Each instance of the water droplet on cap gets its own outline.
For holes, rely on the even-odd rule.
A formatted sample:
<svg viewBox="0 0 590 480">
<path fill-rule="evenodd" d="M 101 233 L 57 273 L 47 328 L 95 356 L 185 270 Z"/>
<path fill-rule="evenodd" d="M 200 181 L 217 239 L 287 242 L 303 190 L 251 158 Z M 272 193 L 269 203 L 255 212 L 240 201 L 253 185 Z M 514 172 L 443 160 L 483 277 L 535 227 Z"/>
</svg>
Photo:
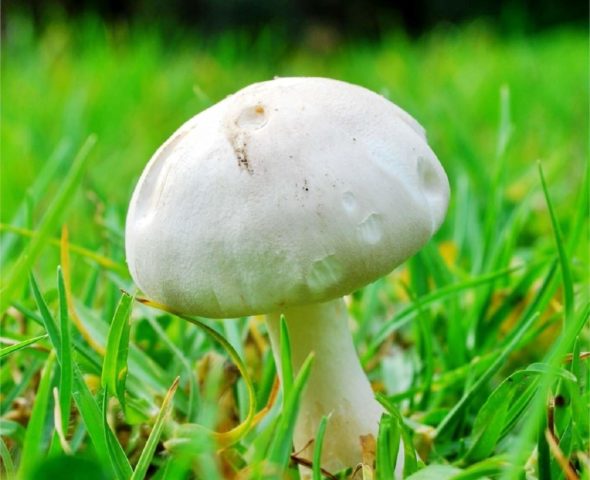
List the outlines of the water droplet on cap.
<svg viewBox="0 0 590 480">
<path fill-rule="evenodd" d="M 425 194 L 438 193 L 440 185 L 439 177 L 432 164 L 425 157 L 419 156 L 417 160 L 417 168 L 422 187 Z"/>
<path fill-rule="evenodd" d="M 381 239 L 383 235 L 383 231 L 382 218 L 380 214 L 372 213 L 361 222 L 357 227 L 361 240 L 371 245 L 377 244 Z"/>
<path fill-rule="evenodd" d="M 347 213 L 351 214 L 355 212 L 358 208 L 358 202 L 355 196 L 352 192 L 348 191 L 342 195 L 342 203 L 344 208 Z"/>
<path fill-rule="evenodd" d="M 313 293 L 321 293 L 341 280 L 343 270 L 342 266 L 334 254 L 332 254 L 314 262 L 311 267 L 307 280 L 308 286 Z"/>
<path fill-rule="evenodd" d="M 247 107 L 241 111 L 236 121 L 236 125 L 241 128 L 246 129 L 252 130 L 256 130 L 263 127 L 268 122 L 268 118 L 267 113 L 265 108 L 261 103 L 256 105 Z"/>
</svg>

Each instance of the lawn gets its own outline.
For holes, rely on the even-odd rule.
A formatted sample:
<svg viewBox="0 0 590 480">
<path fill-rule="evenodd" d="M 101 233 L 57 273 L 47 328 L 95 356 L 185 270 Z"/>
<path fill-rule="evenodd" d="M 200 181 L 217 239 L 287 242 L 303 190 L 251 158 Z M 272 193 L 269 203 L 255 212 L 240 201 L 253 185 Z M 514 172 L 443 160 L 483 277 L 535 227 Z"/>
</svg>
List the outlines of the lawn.
<svg viewBox="0 0 590 480">
<path fill-rule="evenodd" d="M 501 35 L 485 23 L 442 27 L 415 39 L 394 32 L 380 43 L 348 42 L 320 45 L 312 38 L 299 44 L 265 31 L 255 41 L 237 32 L 207 39 L 185 34 L 165 35 L 149 27 L 119 25 L 108 27 L 91 18 L 70 24 L 54 23 L 38 38 L 25 19 L 13 18 L 3 39 L 1 95 L 1 293 L 0 456 L 5 475 L 26 479 L 61 478 L 193 478 L 297 478 L 299 459 L 290 444 L 303 372 L 286 393 L 275 385 L 276 372 L 263 317 L 226 320 L 185 319 L 134 301 L 128 294 L 141 296 L 127 272 L 124 255 L 124 220 L 133 188 L 151 154 L 187 119 L 245 85 L 277 76 L 326 76 L 355 83 L 380 93 L 411 113 L 426 128 L 429 142 L 448 173 L 452 195 L 447 219 L 436 236 L 421 252 L 390 274 L 347 298 L 357 352 L 385 411 L 375 450 L 367 446 L 361 469 L 339 473 L 344 478 L 388 478 L 399 441 L 409 454 L 405 475 L 413 479 L 528 479 L 590 478 L 588 361 L 589 355 L 588 50 L 587 31 L 562 29 L 531 35 Z M 315 479 L 329 474 L 313 463 Z"/>
</svg>

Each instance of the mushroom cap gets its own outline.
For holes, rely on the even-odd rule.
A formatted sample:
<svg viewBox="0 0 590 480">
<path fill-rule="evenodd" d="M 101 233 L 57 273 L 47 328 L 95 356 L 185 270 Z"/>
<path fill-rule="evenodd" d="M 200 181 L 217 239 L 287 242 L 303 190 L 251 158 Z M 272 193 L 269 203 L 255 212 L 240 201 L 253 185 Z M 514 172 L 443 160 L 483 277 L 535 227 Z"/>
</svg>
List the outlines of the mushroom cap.
<svg viewBox="0 0 590 480">
<path fill-rule="evenodd" d="M 449 196 L 448 180 L 420 125 L 407 113 L 383 97 L 364 88 L 329 78 L 280 78 L 248 86 L 188 120 L 157 150 L 144 170 L 131 199 L 126 224 L 126 255 L 132 277 L 146 295 L 181 312 L 213 318 L 233 317 L 280 311 L 283 307 L 327 301 L 349 293 L 381 277 L 419 250 L 432 236 L 445 217 Z"/>
</svg>

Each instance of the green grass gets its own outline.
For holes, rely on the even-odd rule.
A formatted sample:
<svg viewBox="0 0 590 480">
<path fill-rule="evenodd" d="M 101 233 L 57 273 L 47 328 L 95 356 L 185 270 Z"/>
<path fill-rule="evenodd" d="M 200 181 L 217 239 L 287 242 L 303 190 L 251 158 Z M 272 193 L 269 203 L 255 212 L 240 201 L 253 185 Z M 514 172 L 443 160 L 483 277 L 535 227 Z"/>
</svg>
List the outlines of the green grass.
<svg viewBox="0 0 590 480">
<path fill-rule="evenodd" d="M 300 371 L 292 370 L 287 328 L 281 328 L 281 357 L 285 386 L 271 407 L 276 371 L 264 325 L 259 318 L 218 321 L 187 319 L 131 301 L 136 290 L 125 267 L 123 228 L 128 199 L 141 170 L 155 149 L 186 119 L 244 85 L 278 75 L 319 75 L 347 80 L 380 92 L 410 112 L 422 123 L 451 181 L 452 199 L 447 220 L 433 241 L 398 270 L 349 297 L 356 347 L 385 411 L 375 450 L 376 472 L 371 461 L 358 471 L 362 478 L 388 478 L 400 444 L 420 455 L 416 463 L 408 456 L 406 472 L 412 479 L 525 478 L 549 479 L 590 478 L 588 353 L 589 347 L 588 97 L 586 32 L 564 29 L 531 36 L 500 37 L 484 24 L 438 29 L 416 40 L 394 33 L 379 44 L 341 44 L 329 52 L 276 40 L 266 31 L 255 42 L 232 32 L 211 41 L 193 37 L 164 38 L 150 29 L 122 26 L 106 28 L 92 18 L 72 25 L 54 24 L 39 38 L 34 38 L 26 21 L 14 17 L 9 23 L 2 54 L 1 206 L 2 310 L 0 361 L 0 457 L 4 474 L 25 479 L 59 478 L 65 472 L 87 478 L 181 479 L 193 474 L 202 479 L 233 478 L 299 476 L 290 438 L 301 392 L 314 361 L 311 356 Z M 325 423 L 319 428 L 314 458 L 320 457 Z M 313 479 L 326 475 L 315 461 Z M 232 430 L 231 435 L 213 435 L 212 430 Z M 70 239 L 59 232 L 65 223 Z"/>
</svg>

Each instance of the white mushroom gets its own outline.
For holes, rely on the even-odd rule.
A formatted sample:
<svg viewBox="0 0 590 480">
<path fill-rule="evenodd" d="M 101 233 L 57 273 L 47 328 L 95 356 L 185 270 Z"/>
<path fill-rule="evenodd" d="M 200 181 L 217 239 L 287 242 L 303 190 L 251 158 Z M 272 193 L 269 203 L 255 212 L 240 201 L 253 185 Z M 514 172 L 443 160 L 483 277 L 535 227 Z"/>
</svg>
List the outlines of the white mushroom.
<svg viewBox="0 0 590 480">
<path fill-rule="evenodd" d="M 137 285 L 151 298 L 186 313 L 217 319 L 267 313 L 269 333 L 277 362 L 279 315 L 285 314 L 291 340 L 294 368 L 298 368 L 311 350 L 315 352 L 315 363 L 303 396 L 294 441 L 297 451 L 314 438 L 321 416 L 332 413 L 325 439 L 322 467 L 334 471 L 357 464 L 361 460 L 359 436 L 376 433 L 382 408 L 375 400 L 369 382 L 360 365 L 347 324 L 348 318 L 342 297 L 390 272 L 424 245 L 444 220 L 450 191 L 445 173 L 426 141 L 423 129 L 412 117 L 388 100 L 362 87 L 324 78 L 282 78 L 246 87 L 189 120 L 153 156 L 142 175 L 131 200 L 126 224 L 126 252 L 130 271 Z M 310 460 L 310 447 L 300 454 Z"/>
</svg>

